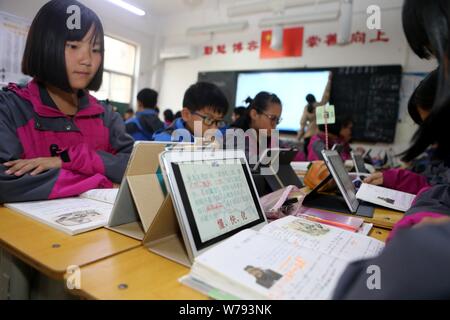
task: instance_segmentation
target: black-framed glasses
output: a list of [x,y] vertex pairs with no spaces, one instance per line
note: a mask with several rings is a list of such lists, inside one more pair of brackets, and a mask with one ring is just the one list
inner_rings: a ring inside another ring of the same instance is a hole
[[260,111],[260,113],[266,116],[272,123],[277,123],[275,124],[279,125],[283,119],[282,117],[279,117],[275,115],[268,114],[262,111]]
[[201,114],[197,112],[191,112],[191,114],[196,115],[202,118],[203,122],[204,125],[208,126],[212,126],[214,125],[220,128],[226,127],[227,123],[223,120],[217,120]]

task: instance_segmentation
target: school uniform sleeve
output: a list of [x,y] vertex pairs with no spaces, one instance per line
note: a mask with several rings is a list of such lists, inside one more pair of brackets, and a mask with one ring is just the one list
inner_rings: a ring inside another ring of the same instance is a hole
[[[450,252],[446,246],[450,241],[450,223],[445,224],[424,226],[414,229],[403,230],[390,242],[379,256],[375,258],[352,263],[347,268],[340,279],[334,293],[334,299],[357,300],[382,299],[450,299],[450,277],[448,277],[448,267],[450,263]],[[375,286],[377,282],[374,272],[368,268],[375,265],[379,271],[379,289]]]
[[446,185],[437,185],[423,190],[414,200],[412,207],[406,212],[404,217],[394,225],[394,227],[389,236],[389,241],[397,236],[400,230],[402,230],[410,228],[421,222],[425,218],[442,218],[450,215],[450,186]]
[[17,135],[12,112],[10,111],[16,108],[0,93],[0,203],[53,199],[57,198],[75,196],[94,188],[107,188],[112,187],[112,183],[104,176],[100,174],[89,176],[79,174],[63,169],[53,169],[36,176],[31,176],[28,174],[18,177],[4,173],[9,169],[2,164],[9,161],[21,159],[23,152],[23,147]]
[[388,188],[393,189],[400,191],[416,194],[422,189],[429,186],[427,179],[423,176],[404,169],[390,169],[383,172],[383,186]]
[[134,142],[133,138],[126,133],[125,126],[118,113],[108,110],[105,114],[105,118],[104,123],[105,127],[109,129],[109,138],[110,150],[106,151],[102,150],[95,150],[90,146],[86,144],[79,144],[68,149],[70,161],[63,164],[63,168],[72,171],[88,176],[98,174],[104,175],[110,180],[115,183],[120,183],[124,174],[133,148]]
[[325,149],[325,142],[316,136],[313,136],[308,146],[308,161],[324,160],[321,152]]

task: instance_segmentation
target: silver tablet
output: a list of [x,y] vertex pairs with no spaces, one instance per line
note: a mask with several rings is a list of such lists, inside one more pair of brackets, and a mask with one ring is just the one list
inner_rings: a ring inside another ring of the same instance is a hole
[[356,213],[359,206],[359,202],[356,197],[356,190],[351,180],[343,162],[338,152],[337,151],[323,150],[322,154],[326,164],[334,179],[339,189],[342,194],[349,209],[352,213]]
[[352,150],[351,155],[352,159],[355,169],[355,170],[358,174],[363,173],[368,173],[368,170],[366,169],[363,157],[361,155],[355,154]]
[[243,151],[229,150],[187,151],[172,150],[161,154],[160,159],[168,188],[171,195],[186,248],[191,262],[199,254],[210,247],[246,228],[259,229],[267,223],[252,177],[245,155]]

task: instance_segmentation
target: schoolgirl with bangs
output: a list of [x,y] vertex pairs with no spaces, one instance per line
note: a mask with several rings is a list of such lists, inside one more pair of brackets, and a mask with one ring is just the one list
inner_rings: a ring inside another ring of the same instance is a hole
[[[110,107],[100,104],[88,91],[98,91],[102,83],[104,55],[104,32],[100,18],[91,10],[76,0],[52,0],[45,4],[39,11],[33,21],[29,32],[22,63],[22,71],[33,78],[24,88],[10,83],[0,94],[0,203],[51,199],[74,196],[95,188],[109,188],[121,182],[133,145],[133,140],[125,131],[125,127],[119,114],[114,112]],[[74,6],[79,8],[79,25],[70,25],[71,14],[68,8]]]

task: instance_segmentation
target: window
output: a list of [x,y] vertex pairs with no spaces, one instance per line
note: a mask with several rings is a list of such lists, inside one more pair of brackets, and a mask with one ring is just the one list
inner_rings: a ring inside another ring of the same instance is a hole
[[97,99],[102,100],[108,99],[115,102],[131,104],[133,88],[133,81],[136,57],[136,46],[107,36],[105,36],[105,55],[103,81],[102,85],[99,91],[93,94]]

